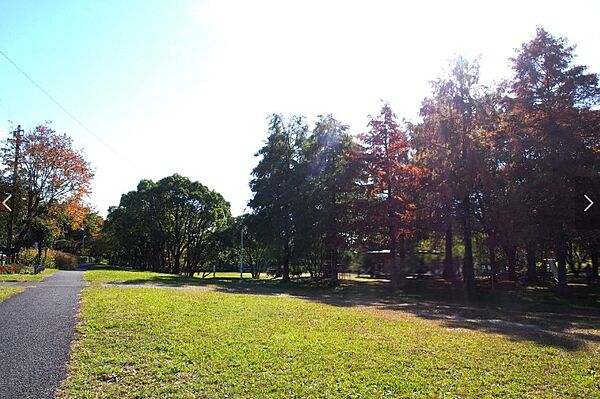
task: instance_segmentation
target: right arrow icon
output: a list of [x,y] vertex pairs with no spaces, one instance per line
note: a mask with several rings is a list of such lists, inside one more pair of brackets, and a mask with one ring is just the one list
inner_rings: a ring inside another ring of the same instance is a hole
[[584,196],[589,202],[589,203],[585,209],[584,208],[584,212],[587,212],[591,207],[594,203],[590,198],[588,195],[584,194]]

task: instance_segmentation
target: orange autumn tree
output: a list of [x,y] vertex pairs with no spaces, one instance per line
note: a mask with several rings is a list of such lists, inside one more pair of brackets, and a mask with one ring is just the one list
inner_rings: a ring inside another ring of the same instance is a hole
[[34,242],[38,244],[38,258],[42,259],[43,247],[51,247],[63,251],[73,253],[79,253],[83,248],[83,237],[86,237],[86,248],[90,247],[87,244],[92,244],[99,234],[103,223],[103,218],[95,212],[93,208],[85,204],[82,199],[74,198],[65,203],[61,203],[51,207],[48,212],[34,219],[27,244]]
[[72,198],[64,203],[60,204],[60,207],[56,207],[57,211],[57,215],[61,217],[64,221],[64,224],[69,228],[74,230],[77,229],[82,229],[84,221],[87,215],[91,210],[89,206],[86,206],[81,198]]
[[[95,242],[98,239],[104,223],[104,219],[88,204],[84,204],[80,199],[73,199],[73,200],[55,207],[55,210],[45,218],[56,221],[59,232],[54,238],[61,238],[54,242],[54,248],[67,252],[76,254],[89,255],[92,245],[97,246]],[[50,246],[53,237],[40,237],[39,242],[43,242]]]
[[[16,207],[15,254],[26,243],[32,240],[31,234],[34,223],[39,218],[50,214],[58,207],[79,208],[83,200],[90,192],[90,187],[93,176],[92,168],[78,149],[74,148],[72,139],[65,134],[59,134],[54,131],[48,122],[39,125],[24,134],[20,143],[19,172],[16,191],[21,199]],[[8,171],[13,170],[15,143],[8,139],[2,153],[3,162]]]
[[389,104],[385,103],[379,115],[369,117],[369,131],[359,136],[364,146],[362,156],[365,167],[365,186],[369,191],[370,204],[368,208],[369,219],[368,228],[372,231],[376,231],[381,238],[380,242],[389,248],[392,262],[391,273],[392,288],[397,288],[400,283],[402,271],[404,270],[407,250],[406,242],[413,235],[416,212],[416,192],[422,181],[425,174],[423,169],[416,166],[411,162],[411,148],[409,139],[405,133],[400,127]]

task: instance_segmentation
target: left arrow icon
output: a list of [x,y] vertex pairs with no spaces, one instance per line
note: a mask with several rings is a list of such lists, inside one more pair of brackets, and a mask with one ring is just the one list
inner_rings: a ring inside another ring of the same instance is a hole
[[2,205],[10,212],[12,212],[12,209],[7,205],[7,201],[12,197],[12,194],[8,194],[8,195],[4,201],[3,200]]
[[594,206],[594,203],[590,198],[588,195],[584,194],[584,196],[589,202],[589,203],[585,209],[584,208],[584,212],[586,212],[590,209],[593,204]]

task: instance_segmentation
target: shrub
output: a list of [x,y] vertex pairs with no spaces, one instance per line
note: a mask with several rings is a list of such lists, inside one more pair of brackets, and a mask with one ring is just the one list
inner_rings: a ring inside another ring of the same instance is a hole
[[30,266],[38,263],[38,251],[32,248],[23,248],[25,249],[21,249],[18,255],[19,264]]
[[18,256],[19,264],[22,266],[36,266],[41,264],[46,267],[51,268],[55,268],[55,260],[54,255],[52,250],[44,250],[43,249],[41,263],[38,257],[38,250],[33,248],[25,248],[20,251]]
[[52,250],[53,256],[54,256],[55,264],[58,269],[67,270],[73,270],[77,267],[78,263],[78,257],[72,254],[56,250]]
[[[65,252],[47,249],[42,251],[42,265],[48,268],[56,268],[66,270],[73,270],[77,267],[79,259],[78,256]],[[21,249],[19,253],[19,264],[18,268],[25,269],[29,266],[36,266],[40,264],[38,257],[38,250],[31,248]]]

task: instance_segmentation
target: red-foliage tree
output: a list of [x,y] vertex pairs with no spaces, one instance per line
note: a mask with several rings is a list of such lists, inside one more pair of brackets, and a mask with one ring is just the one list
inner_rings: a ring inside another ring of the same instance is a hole
[[564,38],[556,38],[540,27],[533,39],[522,46],[513,62],[514,78],[512,82],[512,96],[509,100],[509,112],[505,126],[510,133],[510,143],[515,159],[512,165],[513,178],[521,183],[524,205],[528,211],[526,220],[529,225],[538,225],[543,232],[542,247],[555,253],[558,265],[558,284],[561,291],[567,289],[567,243],[573,236],[570,224],[570,209],[575,201],[569,188],[569,180],[575,176],[595,176],[598,172],[598,149],[597,144],[598,118],[593,108],[600,103],[600,87],[597,74],[586,72],[586,66],[573,65],[574,49]]
[[[89,194],[93,172],[90,164],[86,161],[81,152],[73,147],[72,139],[65,134],[57,134],[48,123],[39,125],[23,135],[21,146],[21,155],[19,159],[19,174],[17,192],[24,197],[25,203],[18,206],[14,211],[19,213],[15,244],[16,254],[29,236],[35,219],[48,213],[59,204],[68,205],[81,204],[85,196]],[[10,139],[2,153],[3,162],[9,171],[13,171],[15,143]]]
[[391,272],[392,276],[392,288],[398,288],[401,278],[401,273],[404,268],[406,256],[406,240],[412,235],[416,209],[415,202],[416,191],[424,175],[424,170],[415,166],[411,162],[411,148],[407,135],[402,131],[390,106],[386,103],[382,107],[380,114],[370,118],[369,124],[370,130],[359,137],[364,145],[363,158],[366,169],[365,173],[366,181],[365,187],[369,190],[371,202],[369,208],[369,223],[366,227],[378,232],[383,239],[382,243],[389,247],[392,264]]

